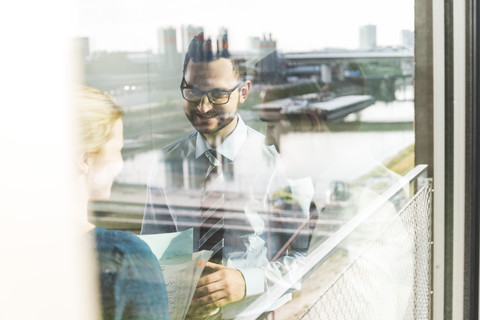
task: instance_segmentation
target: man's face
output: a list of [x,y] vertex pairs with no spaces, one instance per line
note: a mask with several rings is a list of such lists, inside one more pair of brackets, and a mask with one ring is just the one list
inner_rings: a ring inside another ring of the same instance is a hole
[[[205,94],[198,103],[184,101],[184,112],[196,130],[205,136],[217,137],[224,138],[230,134],[236,126],[237,120],[238,105],[244,102],[250,90],[250,82],[247,81],[231,93],[229,101],[225,104],[219,105],[215,105],[210,102]],[[220,90],[229,91],[239,84],[239,80],[233,69],[232,62],[227,59],[222,58],[206,63],[203,62],[197,63],[190,61],[186,68],[184,77],[187,84],[201,91]]]

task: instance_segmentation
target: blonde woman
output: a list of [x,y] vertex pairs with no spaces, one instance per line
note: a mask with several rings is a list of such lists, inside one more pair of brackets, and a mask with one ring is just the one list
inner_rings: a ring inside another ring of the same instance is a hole
[[[101,296],[102,313],[103,319],[169,319],[167,299],[164,282],[159,263],[146,243],[133,234],[121,231],[103,229],[92,225],[97,261]],[[118,104],[111,96],[104,92],[90,87],[80,87],[75,94],[75,109],[78,122],[78,138],[77,165],[79,173],[81,190],[84,194],[82,202],[86,209],[89,200],[104,200],[109,198],[112,184],[115,177],[120,171],[123,163],[121,152],[123,145],[123,128],[122,117],[123,113]]]

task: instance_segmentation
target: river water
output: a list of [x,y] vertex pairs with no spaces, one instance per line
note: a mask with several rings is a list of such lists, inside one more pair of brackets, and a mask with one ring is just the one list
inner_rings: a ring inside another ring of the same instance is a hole
[[[414,117],[414,106],[411,88],[397,92],[398,100],[387,103],[379,101],[352,117],[347,117],[345,121],[360,121],[364,124],[381,124],[388,128],[381,131],[364,130],[360,131],[343,131],[312,133],[291,133],[282,137],[281,144],[281,155],[290,176],[299,178],[308,176],[312,178],[316,187],[322,195],[332,181],[342,181],[351,182],[372,170],[381,167],[401,151],[414,143],[413,121]],[[146,185],[149,169],[155,157],[155,150],[150,150],[131,155],[125,160],[124,168],[116,181],[122,184]],[[240,113],[247,124],[264,133],[266,124],[258,118],[257,112],[253,110],[241,110]],[[400,129],[388,129],[390,123],[395,124],[402,123],[406,125]],[[189,130],[187,122],[182,122],[179,132]]]

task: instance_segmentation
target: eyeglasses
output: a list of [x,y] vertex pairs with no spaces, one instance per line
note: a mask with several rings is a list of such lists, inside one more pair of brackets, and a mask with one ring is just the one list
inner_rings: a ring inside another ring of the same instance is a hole
[[182,94],[183,98],[188,102],[197,103],[204,97],[202,96],[207,96],[210,103],[214,105],[222,105],[228,103],[230,98],[231,93],[236,90],[239,86],[243,84],[243,81],[238,82],[238,83],[233,89],[229,90],[214,89],[209,91],[203,91],[199,89],[187,84],[187,83],[184,77],[180,87]]

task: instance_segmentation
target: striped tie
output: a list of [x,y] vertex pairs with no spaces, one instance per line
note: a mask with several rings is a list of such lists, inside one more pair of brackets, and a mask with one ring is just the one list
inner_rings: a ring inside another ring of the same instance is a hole
[[224,177],[223,175],[221,161],[213,156],[208,150],[205,154],[209,161],[209,167],[205,179],[204,189],[201,201],[201,218],[200,227],[199,250],[212,250],[213,254],[210,261],[221,264],[224,244],[224,212],[223,208],[224,202]]

